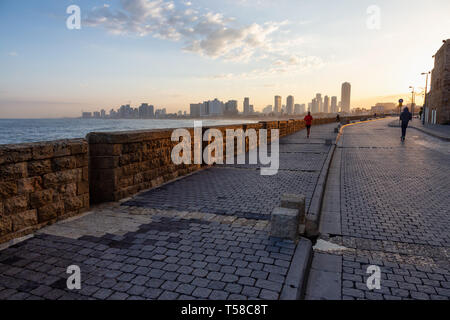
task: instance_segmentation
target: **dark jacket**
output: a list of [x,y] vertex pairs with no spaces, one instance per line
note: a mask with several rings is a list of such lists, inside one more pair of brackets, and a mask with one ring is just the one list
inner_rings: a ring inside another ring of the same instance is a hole
[[401,120],[403,125],[407,125],[410,120],[412,120],[412,115],[409,111],[407,107],[406,106],[404,110],[400,115],[400,120]]

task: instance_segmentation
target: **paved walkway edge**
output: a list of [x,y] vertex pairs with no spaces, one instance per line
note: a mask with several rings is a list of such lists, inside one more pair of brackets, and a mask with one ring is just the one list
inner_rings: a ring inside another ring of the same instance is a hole
[[[418,127],[414,125],[410,125],[407,127],[415,129],[429,135],[442,140],[446,141],[450,141],[450,138],[448,137],[443,136],[429,130],[426,130],[420,127]],[[400,127],[397,120],[388,124],[389,127]]]
[[319,234],[319,230],[320,216],[323,197],[324,193],[329,170],[332,159],[336,148],[335,143],[331,147],[326,160],[322,168],[318,181],[316,185],[310,205],[306,217],[306,236],[316,236]]
[[300,238],[286,278],[286,281],[284,285],[280,296],[280,300],[299,300],[303,298],[305,294],[308,277],[312,259],[312,242],[308,239],[304,238]]

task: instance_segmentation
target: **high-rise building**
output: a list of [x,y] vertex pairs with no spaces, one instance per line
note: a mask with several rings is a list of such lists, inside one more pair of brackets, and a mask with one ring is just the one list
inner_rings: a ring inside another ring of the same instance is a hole
[[238,114],[238,102],[235,100],[231,100],[225,103],[225,108],[224,113],[228,115],[234,115]]
[[273,112],[278,114],[281,113],[281,109],[282,105],[281,100],[282,99],[281,96],[275,96],[274,103],[274,108]]
[[250,104],[249,99],[247,96],[245,99],[244,97],[243,109],[243,113],[246,115],[250,113]]
[[323,108],[322,112],[325,113],[329,113],[330,111],[330,100],[328,96],[327,95],[324,97]]
[[195,117],[200,117],[201,115],[201,110],[203,107],[203,103],[199,103],[195,104],[190,104],[190,116],[194,118]]
[[216,98],[216,99],[207,102],[209,115],[214,116],[223,115],[224,104]]
[[335,96],[331,97],[331,113],[337,113],[338,111],[337,102],[337,98],[338,97]]
[[272,105],[269,105],[265,107],[262,112],[265,114],[270,114],[272,111]]
[[350,112],[351,98],[351,84],[347,82],[346,82],[342,84],[341,95],[341,111],[344,112],[348,113]]
[[290,115],[292,115],[294,112],[294,97],[291,95],[287,97],[286,108],[286,113]]
[[322,95],[319,93],[316,94],[317,111],[316,111],[317,113],[322,112],[323,101],[322,100]]
[[319,110],[319,106],[318,102],[316,98],[314,98],[311,103],[311,113],[316,113],[320,112],[317,110]]

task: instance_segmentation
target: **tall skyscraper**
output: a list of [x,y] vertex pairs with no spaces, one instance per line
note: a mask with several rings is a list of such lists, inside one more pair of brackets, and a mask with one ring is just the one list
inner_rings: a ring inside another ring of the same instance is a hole
[[287,108],[287,114],[292,115],[294,110],[294,97],[290,95],[290,96],[287,97],[286,110]]
[[274,103],[274,113],[279,113],[277,114],[281,113],[281,105],[282,107],[281,98],[282,100],[281,96],[275,96]]
[[245,99],[244,97],[243,112],[243,113],[247,115],[248,114],[250,113],[250,106],[249,99],[247,96]]
[[326,95],[324,98],[323,108],[322,112],[327,113],[331,112],[330,111],[329,107],[330,105],[330,100],[328,96]]
[[322,95],[319,93],[316,94],[317,111],[316,111],[317,113],[322,112],[322,104],[323,106]]
[[311,103],[311,113],[316,113],[320,112],[317,110],[319,110],[319,106],[318,102],[316,98],[314,98]]
[[331,113],[336,113],[338,112],[337,101],[337,97],[335,96],[334,95],[331,99]]
[[341,111],[349,113],[350,112],[351,98],[351,84],[347,82],[346,82],[342,84],[341,97]]

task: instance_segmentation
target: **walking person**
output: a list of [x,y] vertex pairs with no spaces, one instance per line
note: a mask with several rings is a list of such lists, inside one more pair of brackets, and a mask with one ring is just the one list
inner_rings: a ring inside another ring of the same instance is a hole
[[313,117],[312,117],[310,112],[308,112],[308,113],[304,118],[305,123],[307,130],[307,138],[311,137],[310,136],[311,127],[312,123]]
[[402,135],[401,140],[404,141],[405,141],[406,131],[409,121],[412,120],[412,115],[409,111],[408,107],[405,107],[403,111],[400,115],[401,125],[402,131]]

